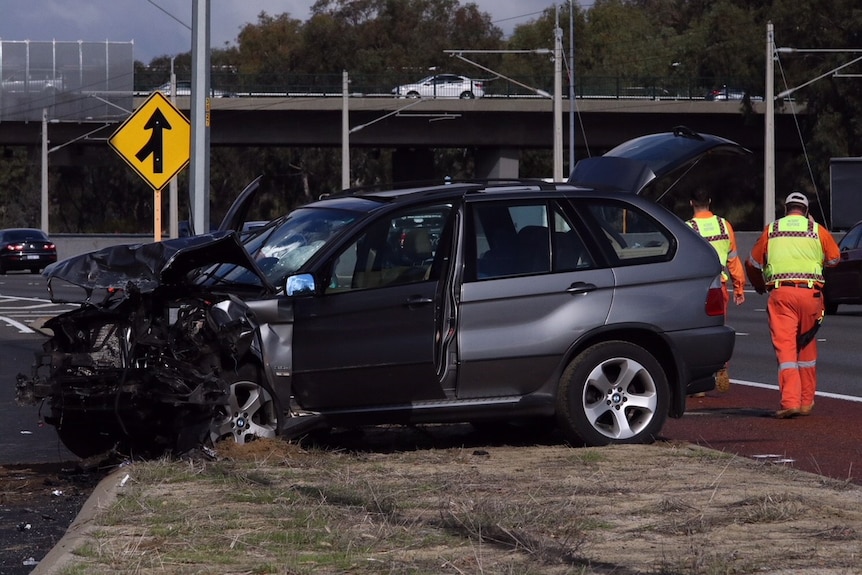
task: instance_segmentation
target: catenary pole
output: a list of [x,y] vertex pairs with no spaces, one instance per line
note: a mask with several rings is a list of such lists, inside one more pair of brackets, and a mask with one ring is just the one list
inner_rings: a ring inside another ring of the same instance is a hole
[[775,175],[774,140],[775,136],[774,103],[774,62],[775,52],[773,22],[768,22],[767,27],[766,50],[765,107],[764,177],[763,216],[765,226],[772,222],[775,216]]
[[554,78],[553,117],[553,177],[555,181],[563,181],[562,127],[562,90],[561,86],[562,60],[562,31],[559,25],[559,7],[557,7],[554,34],[555,38],[554,47]]
[[344,69],[342,77],[342,164],[341,185],[342,189],[348,189],[350,186],[350,170],[349,147],[349,107],[348,87],[349,83],[348,72]]
[[569,91],[569,161],[568,172],[570,175],[574,167],[576,158],[575,141],[576,143],[575,130],[575,71],[574,48],[574,12],[573,8],[574,0],[569,0],[569,7]]
[[210,229],[209,174],[210,160],[209,139],[210,101],[210,60],[209,39],[210,17],[210,0],[193,0],[192,55],[191,126],[192,133],[190,155],[191,170],[190,175],[190,190],[193,200],[193,226],[196,234],[209,233]]

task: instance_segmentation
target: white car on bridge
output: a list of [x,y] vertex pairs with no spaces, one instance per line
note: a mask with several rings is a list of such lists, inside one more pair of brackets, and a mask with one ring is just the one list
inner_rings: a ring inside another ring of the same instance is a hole
[[471,79],[463,76],[451,74],[437,74],[425,78],[415,83],[398,86],[391,91],[396,97],[419,98],[451,98],[470,99],[484,97],[484,81]]

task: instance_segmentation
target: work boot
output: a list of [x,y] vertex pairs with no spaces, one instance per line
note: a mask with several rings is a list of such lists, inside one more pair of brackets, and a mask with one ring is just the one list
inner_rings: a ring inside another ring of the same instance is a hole
[[730,385],[729,375],[727,368],[723,368],[717,372],[715,376],[715,384],[717,391],[721,392],[725,392],[729,391]]
[[779,410],[774,413],[774,417],[779,419],[783,419],[792,418],[801,414],[801,410],[798,408],[790,408],[788,409],[783,409]]
[[800,407],[799,411],[799,415],[803,416],[807,416],[811,414],[811,413],[813,409],[814,405],[812,402],[812,404],[808,406],[804,406]]

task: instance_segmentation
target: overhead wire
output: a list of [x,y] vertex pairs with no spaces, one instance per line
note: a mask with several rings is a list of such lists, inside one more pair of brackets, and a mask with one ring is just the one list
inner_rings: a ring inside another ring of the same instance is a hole
[[[813,171],[812,165],[802,133],[799,121],[797,116],[795,102],[793,98],[788,98],[797,133],[803,151],[803,155],[817,202],[818,207],[821,213],[822,222],[827,222],[820,192]],[[788,84],[785,72],[781,62],[780,55],[776,52],[775,57],[785,90],[791,89]]]
[[[586,133],[584,127],[584,123],[582,120],[581,111],[578,105],[576,96],[570,100],[570,106],[574,107],[578,119],[578,123],[586,149],[588,157],[591,157],[591,153]],[[564,63],[570,79],[570,82],[573,82],[575,78],[575,72],[573,63],[569,61],[565,54],[563,54]]]
[[153,0],[147,0],[149,3],[172,19],[174,20],[186,28],[191,31],[192,30],[191,26],[187,24],[171,13],[166,9],[159,5]]

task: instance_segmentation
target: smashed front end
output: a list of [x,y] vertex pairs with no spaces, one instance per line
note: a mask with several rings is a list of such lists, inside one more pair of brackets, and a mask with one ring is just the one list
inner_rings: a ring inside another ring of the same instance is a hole
[[[118,246],[66,260],[46,270],[52,301],[68,301],[60,292],[76,286],[82,295],[79,308],[50,319],[44,326],[53,333],[37,356],[31,376],[18,375],[18,403],[48,405],[47,423],[56,426],[60,439],[74,453],[84,458],[111,450],[147,456],[168,451],[185,452],[210,438],[214,417],[228,405],[231,386],[256,337],[256,327],[238,294],[259,296],[274,291],[232,232],[135,246]],[[255,280],[247,284],[216,286],[201,280],[209,269],[219,265],[243,266]]]

